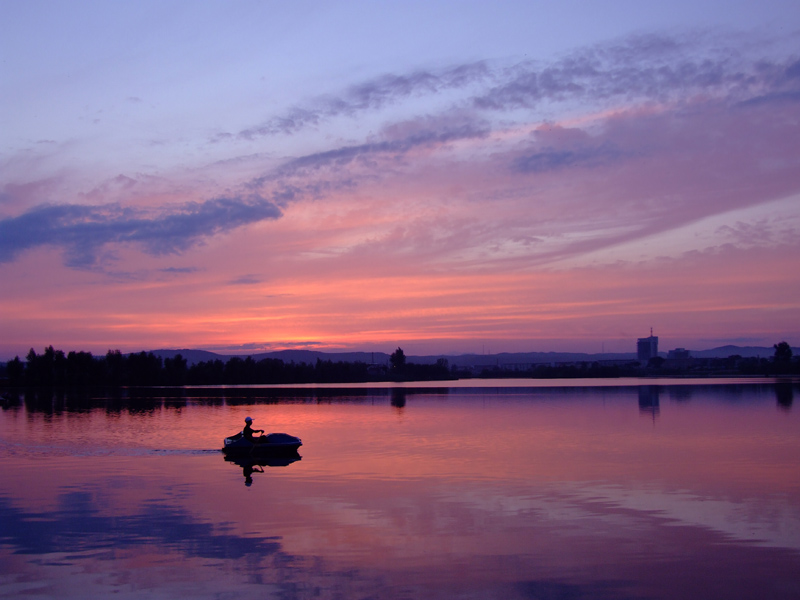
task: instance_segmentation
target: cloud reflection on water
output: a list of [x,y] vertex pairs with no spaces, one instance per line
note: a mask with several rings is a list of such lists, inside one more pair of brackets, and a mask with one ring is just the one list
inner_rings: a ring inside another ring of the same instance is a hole
[[96,495],[87,491],[68,491],[59,496],[56,509],[43,512],[30,511],[18,506],[5,496],[0,496],[0,513],[4,517],[0,522],[0,539],[13,547],[15,553],[44,555],[58,553],[74,553],[113,549],[117,550],[139,546],[156,546],[162,553],[165,549],[179,552],[189,557],[225,559],[239,559],[250,555],[263,556],[279,552],[281,547],[278,537],[246,537],[224,531],[226,526],[198,520],[183,507],[161,500],[152,500],[142,506],[140,512],[133,514],[116,514],[113,508],[100,506]]
[[[45,581],[98,595],[130,589],[167,595],[310,598],[431,598],[468,596],[517,598],[664,598],[751,597],[792,598],[800,568],[800,491],[793,477],[800,460],[795,411],[781,407],[776,385],[745,385],[578,388],[503,388],[432,390],[274,390],[258,399],[259,392],[188,390],[149,393],[140,411],[132,398],[85,404],[71,413],[67,399],[58,408],[43,394],[34,402],[9,405],[0,413],[1,453],[7,458],[0,464],[0,594],[21,598],[25,585]],[[219,453],[195,451],[217,443],[247,414],[254,415],[261,427],[298,433],[304,438],[303,459],[253,476],[253,486],[242,485],[242,471]],[[88,457],[69,437],[78,434],[108,452]],[[657,415],[641,414],[643,403],[660,407]],[[88,572],[100,574],[92,583],[81,579]]]

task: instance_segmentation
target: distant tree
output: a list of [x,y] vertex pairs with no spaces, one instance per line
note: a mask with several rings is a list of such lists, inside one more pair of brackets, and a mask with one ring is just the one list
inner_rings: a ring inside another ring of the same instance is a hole
[[106,354],[105,359],[105,365],[108,381],[113,385],[119,385],[123,384],[125,373],[126,360],[119,349],[113,350],[109,349]]
[[139,354],[133,353],[127,356],[127,369],[130,379],[130,384],[135,385],[157,385],[161,382],[162,376],[162,359],[151,352],[147,353],[142,350]]
[[[62,350],[56,350],[53,355],[52,370],[53,383],[56,385],[62,386],[66,383],[68,368],[66,356]],[[51,345],[49,349],[53,349]]]
[[66,358],[64,354],[61,350],[55,350],[52,345],[47,347],[42,355],[37,355],[34,349],[31,348],[26,358],[27,362],[25,369],[25,375],[26,383],[30,385],[41,385],[46,386],[61,385],[65,382],[67,370]]
[[164,358],[164,368],[166,381],[167,385],[183,385],[186,383],[187,373],[187,360],[179,353],[172,358]]
[[25,366],[19,358],[19,356],[15,356],[13,360],[8,362],[6,367],[9,380],[9,383],[14,386],[21,384],[24,373]]
[[234,385],[244,383],[244,379],[245,375],[244,370],[244,360],[237,356],[232,357],[226,362],[224,370],[224,377],[225,383]]
[[25,376],[27,385],[36,385],[38,382],[38,357],[34,349],[31,347],[26,357]]
[[87,385],[91,383],[96,383],[101,379],[101,375],[98,361],[96,361],[90,352],[80,352],[70,351],[67,355],[66,359],[67,383],[74,385]]
[[404,353],[402,349],[399,347],[391,354],[390,359],[391,369],[394,371],[402,371],[402,370],[406,363],[406,358]]
[[224,372],[225,364],[219,359],[207,362],[202,361],[188,368],[187,380],[189,384],[219,385],[225,383]]
[[792,350],[790,346],[785,340],[779,343],[774,345],[774,361],[775,363],[788,365],[791,361],[792,357]]

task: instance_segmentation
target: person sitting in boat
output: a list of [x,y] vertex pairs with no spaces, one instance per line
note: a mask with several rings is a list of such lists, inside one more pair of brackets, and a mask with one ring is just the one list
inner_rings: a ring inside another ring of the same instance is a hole
[[263,439],[254,437],[254,433],[259,433],[264,434],[264,430],[254,429],[251,427],[253,419],[249,416],[245,418],[245,426],[242,432],[244,438],[252,443],[260,443]]

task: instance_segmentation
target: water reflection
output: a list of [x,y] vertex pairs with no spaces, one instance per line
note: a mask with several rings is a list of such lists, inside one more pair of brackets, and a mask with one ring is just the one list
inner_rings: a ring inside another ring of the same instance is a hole
[[[67,491],[56,497],[56,506],[44,512],[26,509],[17,505],[7,496],[0,496],[0,540],[12,547],[15,554],[50,555],[61,553],[71,554],[90,551],[130,549],[139,546],[150,546],[154,544],[179,552],[188,557],[228,559],[271,554],[280,550],[280,543],[273,537],[246,537],[217,531],[214,523],[198,520],[179,504],[165,500],[148,500],[133,514],[108,513],[108,507],[100,503],[102,497],[87,491]],[[106,558],[114,558],[110,553]]]
[[693,386],[673,386],[669,388],[669,396],[670,400],[678,402],[687,402],[691,401],[695,390]]
[[407,390],[404,388],[392,388],[391,405],[397,408],[401,408],[405,407],[406,403],[406,398],[408,394]]
[[[4,598],[90,596],[348,598],[592,598],[653,599],[726,597],[796,599],[800,582],[800,413],[791,409],[797,381],[748,385],[649,385],[592,387],[427,389],[297,390],[214,390],[198,389],[97,392],[75,395],[43,390],[5,397],[0,414],[0,595]],[[221,439],[249,413],[267,430],[296,432],[304,440],[303,456],[226,458],[219,451]]]
[[487,387],[487,381],[475,380],[475,387],[450,388],[401,386],[397,387],[322,388],[266,387],[217,387],[107,388],[70,390],[43,388],[4,391],[0,399],[0,409],[11,410],[24,407],[28,413],[59,414],[91,411],[100,408],[110,413],[157,411],[165,407],[180,408],[195,405],[223,407],[280,404],[326,404],[337,403],[371,404],[387,402],[397,408],[404,408],[409,400],[420,396],[445,398],[457,392],[458,397],[484,395],[489,391],[496,396],[527,396],[533,399],[557,396],[573,398],[588,397],[609,393],[622,394],[637,393],[642,412],[658,414],[661,393],[668,394],[670,401],[689,402],[699,393],[703,400],[715,400],[728,403],[750,400],[764,392],[773,393],[779,406],[791,407],[795,391],[800,389],[798,381],[790,380],[743,385],[735,383],[693,384],[672,383],[623,385],[615,386],[605,379],[602,386],[593,387],[583,380],[577,380],[581,387],[570,387],[568,380],[551,381],[552,388],[540,385],[529,387],[520,386],[502,387],[502,381],[495,382],[495,387]]
[[242,457],[224,456],[224,461],[233,463],[242,468],[243,475],[245,480],[245,485],[249,487],[253,482],[252,477],[254,473],[264,473],[264,467],[285,467],[302,459],[298,452],[278,456],[262,457]]
[[777,401],[779,407],[788,409],[792,406],[794,393],[792,383],[787,381],[779,381],[775,386],[775,393]]
[[638,389],[638,399],[640,411],[643,413],[650,414],[654,418],[659,414],[659,395],[660,393],[659,386],[640,386]]

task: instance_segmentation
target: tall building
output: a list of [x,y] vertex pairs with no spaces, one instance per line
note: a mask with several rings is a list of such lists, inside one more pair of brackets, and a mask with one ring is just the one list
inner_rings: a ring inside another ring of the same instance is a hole
[[638,338],[637,343],[637,357],[640,362],[647,363],[650,359],[658,356],[658,337],[653,335],[651,327],[650,336],[646,338]]

